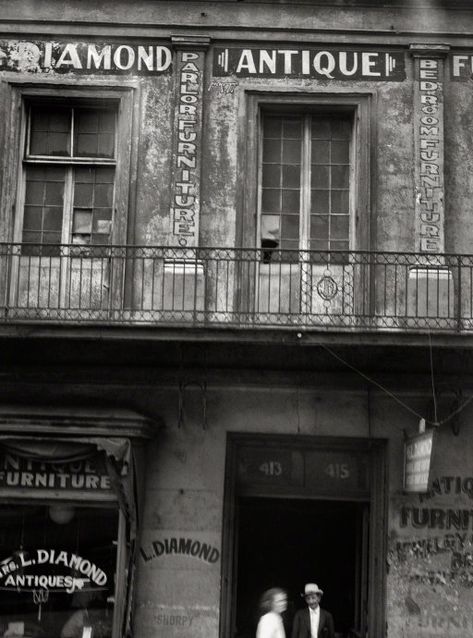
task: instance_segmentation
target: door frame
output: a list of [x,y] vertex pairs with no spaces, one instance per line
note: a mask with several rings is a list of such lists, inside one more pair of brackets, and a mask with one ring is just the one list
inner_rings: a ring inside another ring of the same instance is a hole
[[[365,452],[369,459],[369,479],[370,485],[369,498],[367,593],[367,635],[383,637],[386,631],[385,615],[386,611],[386,578],[385,563],[387,548],[387,502],[386,440],[345,437],[332,437],[305,435],[283,435],[227,433],[222,540],[222,558],[220,616],[220,638],[232,638],[234,628],[238,547],[238,501],[239,491],[237,483],[239,450],[244,446],[253,445],[277,445],[279,449],[290,449],[296,447],[306,446],[312,449],[328,449],[341,452]],[[356,500],[342,493],[339,500]],[[263,489],[261,496],[268,496],[268,491]]]

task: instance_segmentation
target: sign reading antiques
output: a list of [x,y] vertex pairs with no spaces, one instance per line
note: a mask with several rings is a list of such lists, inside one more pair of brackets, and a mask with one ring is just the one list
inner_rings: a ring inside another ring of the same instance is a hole
[[404,451],[404,489],[406,492],[423,493],[427,493],[429,486],[429,479],[433,446],[433,441],[434,429],[429,431],[409,437],[405,444]]
[[34,460],[8,453],[0,454],[0,489],[9,488],[18,488],[58,490],[110,491],[111,487],[110,479],[101,456],[96,456],[90,459],[64,463],[54,463]]
[[213,71],[214,76],[265,77],[305,77],[315,79],[341,80],[402,81],[406,79],[404,53],[399,51],[394,52],[380,51],[328,49],[315,48],[305,49],[281,48],[216,48],[214,52]]
[[172,53],[168,47],[154,44],[91,43],[79,42],[11,41],[0,41],[0,71],[10,71],[34,73],[67,73],[72,72],[76,74],[160,74],[171,69]]
[[[103,587],[107,582],[107,574],[91,561],[76,554],[52,549],[37,549],[31,552],[19,551],[0,562],[0,588],[5,590],[12,589],[23,591],[27,591],[39,588],[55,591],[65,591],[70,594],[78,590],[82,590],[86,586]],[[73,570],[74,575],[67,573],[54,573],[64,571],[69,572]]]

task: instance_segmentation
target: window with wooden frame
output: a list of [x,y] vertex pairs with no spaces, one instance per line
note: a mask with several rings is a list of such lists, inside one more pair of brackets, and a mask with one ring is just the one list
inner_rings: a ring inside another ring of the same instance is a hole
[[249,132],[247,150],[247,178],[243,200],[245,213],[242,219],[242,245],[255,245],[263,250],[263,261],[296,261],[301,258],[300,251],[310,251],[303,260],[319,261],[316,254],[322,255],[322,261],[338,253],[343,258],[349,250],[364,250],[370,247],[370,157],[371,137],[370,114],[372,95],[343,93],[310,94],[247,92],[247,117],[244,123],[245,130]]
[[58,255],[60,244],[78,244],[93,245],[110,243],[112,231],[117,163],[117,102],[82,101],[78,100],[70,103],[32,100],[27,103],[27,125],[23,163],[24,172],[23,215],[20,220],[22,249],[23,254]]
[[350,224],[352,160],[351,142],[352,136],[352,116],[345,114],[284,114],[264,113],[262,119],[261,204],[260,227],[262,247],[296,251],[302,250],[321,251],[348,250],[350,246]]
[[5,164],[5,175],[0,220],[6,234],[13,242],[6,293],[9,305],[34,309],[71,308],[106,309],[111,298],[119,298],[122,293],[122,264],[112,264],[110,245],[126,245],[129,219],[129,191],[133,140],[132,136],[134,91],[133,87],[80,85],[69,86],[43,85],[33,86],[19,82],[10,84],[11,98]]

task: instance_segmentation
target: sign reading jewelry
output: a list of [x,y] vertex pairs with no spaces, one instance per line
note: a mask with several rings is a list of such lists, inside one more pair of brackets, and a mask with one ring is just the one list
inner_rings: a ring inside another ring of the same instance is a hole
[[218,48],[214,49],[213,70],[214,76],[265,77],[294,77],[335,80],[403,81],[406,77],[404,53],[399,51],[385,51],[330,49],[320,48],[300,49],[280,47],[276,48]]

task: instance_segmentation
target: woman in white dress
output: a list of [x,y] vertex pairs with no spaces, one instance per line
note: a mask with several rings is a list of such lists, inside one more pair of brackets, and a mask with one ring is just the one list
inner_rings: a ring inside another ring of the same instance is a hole
[[278,588],[271,588],[263,594],[260,605],[262,612],[257,628],[256,638],[285,638],[285,632],[282,620],[281,615],[287,608],[287,596],[285,590]]

